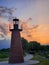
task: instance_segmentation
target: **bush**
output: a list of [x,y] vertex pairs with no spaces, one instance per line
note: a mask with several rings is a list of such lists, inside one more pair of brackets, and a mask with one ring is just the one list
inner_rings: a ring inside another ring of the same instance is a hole
[[4,49],[0,50],[0,58],[8,58],[9,56],[9,49]]
[[48,54],[44,56],[47,58],[49,58],[49,55]]
[[0,58],[6,58],[10,55],[7,54],[0,54]]

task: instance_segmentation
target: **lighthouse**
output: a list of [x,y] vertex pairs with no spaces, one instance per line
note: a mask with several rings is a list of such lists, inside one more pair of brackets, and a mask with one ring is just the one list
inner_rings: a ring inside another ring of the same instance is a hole
[[12,31],[11,38],[11,43],[10,50],[9,59],[9,63],[23,63],[24,61],[23,51],[21,39],[20,35],[20,31],[22,31],[22,29],[19,29],[19,19],[15,18],[14,20],[13,18],[13,29],[10,29],[11,33]]

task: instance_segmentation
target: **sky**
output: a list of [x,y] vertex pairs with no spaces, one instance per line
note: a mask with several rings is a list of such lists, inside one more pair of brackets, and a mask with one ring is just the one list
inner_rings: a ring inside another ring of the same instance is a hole
[[[0,7],[2,6],[3,8],[15,9],[12,16],[19,18],[22,22],[19,23],[22,24],[23,27],[23,31],[21,32],[21,36],[30,41],[37,41],[40,42],[41,44],[49,44],[49,0],[0,0]],[[0,27],[2,29],[4,28],[5,31],[2,30],[3,33],[6,32],[6,34],[4,34],[5,38],[10,37],[10,33],[8,29],[8,23],[11,22],[7,20],[7,18],[6,17],[4,18],[0,16]],[[1,39],[1,37],[3,37],[3,35],[0,35],[0,39]],[[31,29],[28,29],[28,28],[31,28]],[[5,9],[6,11],[7,9]],[[1,34],[1,32],[0,33]],[[7,14],[6,15],[7,15]],[[6,25],[6,26],[5,25]],[[1,27],[2,27],[2,28]],[[6,29],[7,28],[7,29]],[[3,39],[3,38],[2,38]]]

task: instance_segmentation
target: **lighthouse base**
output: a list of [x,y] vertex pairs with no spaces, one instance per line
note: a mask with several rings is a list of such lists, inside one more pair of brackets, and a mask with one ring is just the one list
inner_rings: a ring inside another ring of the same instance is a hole
[[12,31],[11,43],[10,52],[9,59],[9,63],[23,63],[24,61],[23,51],[22,46],[20,35],[19,31],[18,30],[16,31]]

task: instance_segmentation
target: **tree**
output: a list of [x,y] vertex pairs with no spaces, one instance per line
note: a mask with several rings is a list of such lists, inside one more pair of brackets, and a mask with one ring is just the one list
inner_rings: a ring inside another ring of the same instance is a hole
[[37,51],[40,49],[40,43],[39,43],[35,41],[31,41],[30,43],[29,41],[28,50],[34,51],[32,50]]
[[27,50],[28,45],[28,41],[26,39],[22,38],[21,41],[22,39],[22,46],[24,50]]
[[32,43],[33,49],[34,49],[38,50],[40,46],[40,43],[39,43],[35,41],[33,41],[29,43]]

